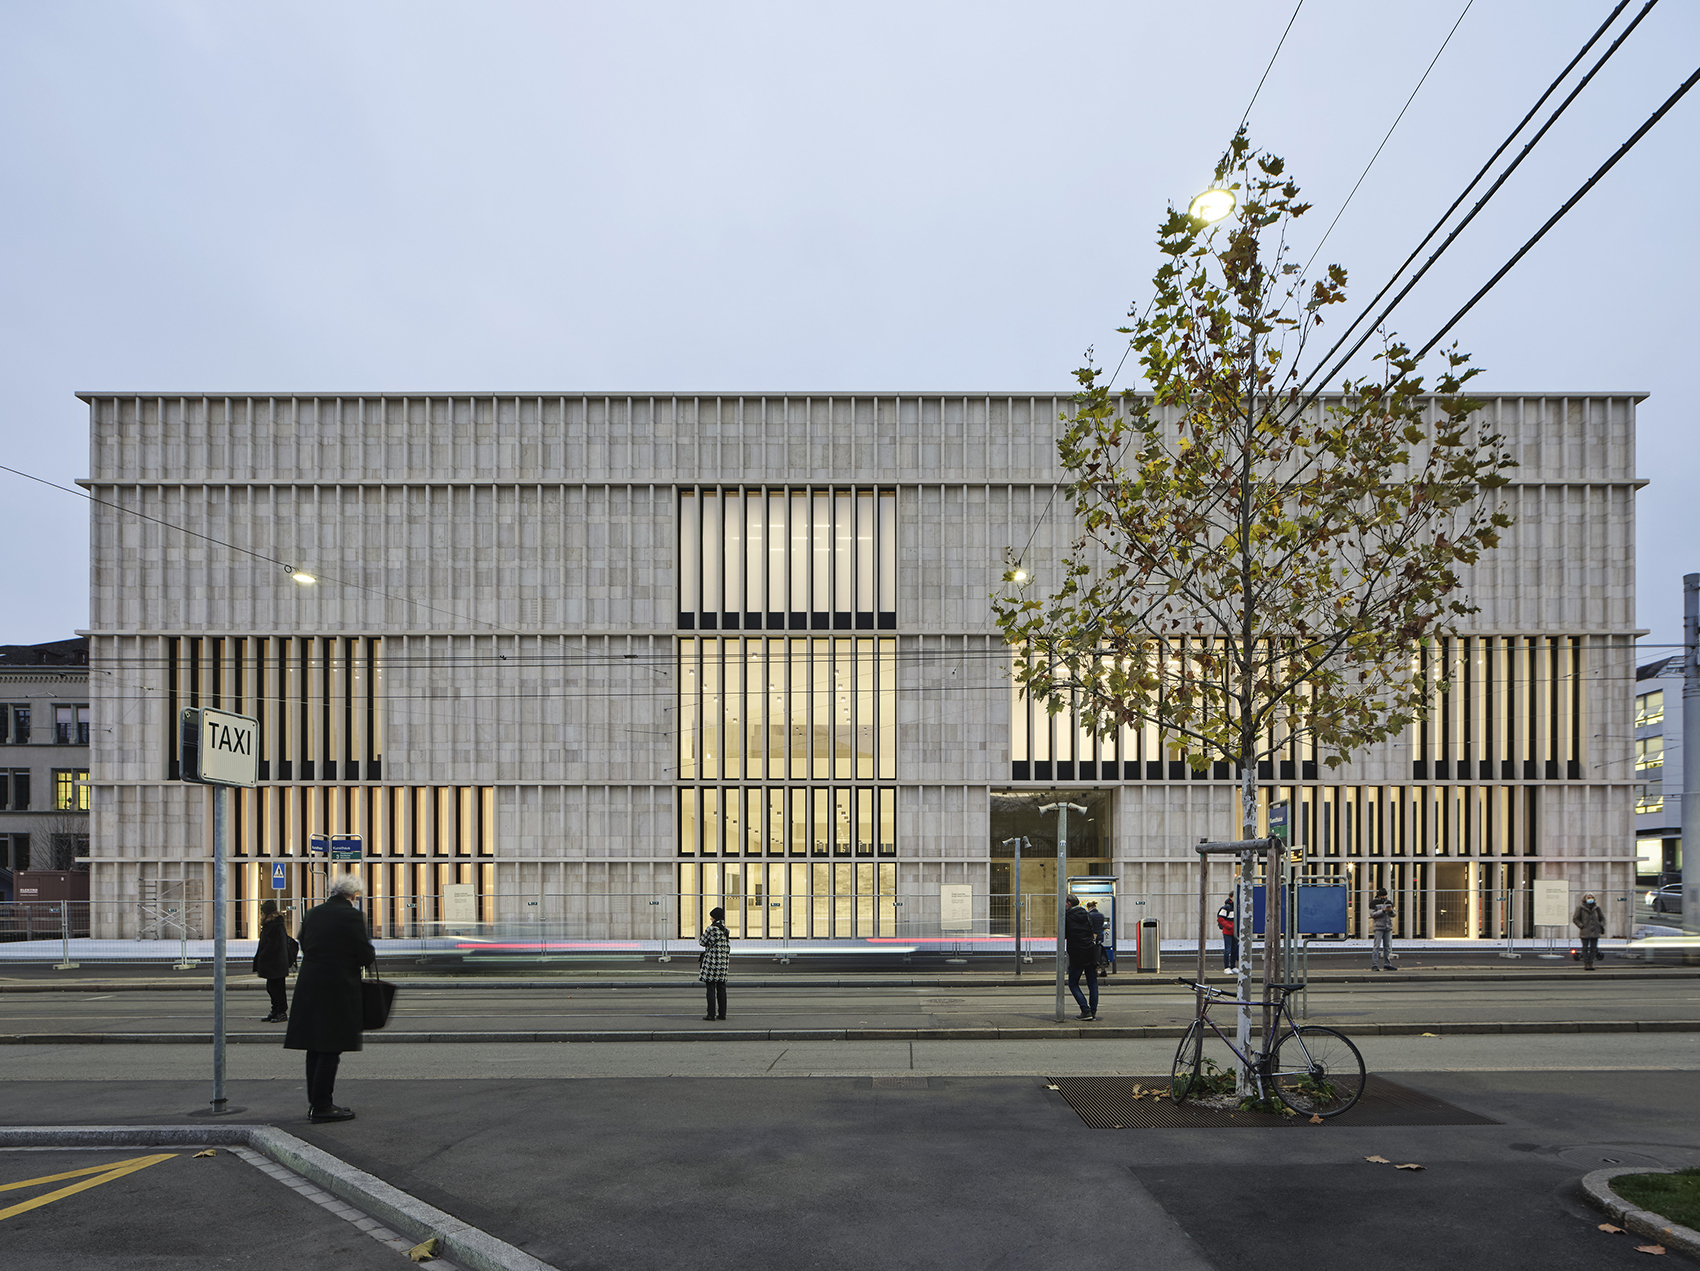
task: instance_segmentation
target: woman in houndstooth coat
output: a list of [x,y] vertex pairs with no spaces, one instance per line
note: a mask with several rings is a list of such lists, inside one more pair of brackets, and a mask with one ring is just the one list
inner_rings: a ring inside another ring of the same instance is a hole
[[711,924],[699,935],[699,944],[705,949],[700,959],[699,980],[705,984],[707,1003],[706,1020],[724,1020],[726,1016],[726,986],[729,967],[729,933],[724,923],[724,909],[717,907],[710,911]]

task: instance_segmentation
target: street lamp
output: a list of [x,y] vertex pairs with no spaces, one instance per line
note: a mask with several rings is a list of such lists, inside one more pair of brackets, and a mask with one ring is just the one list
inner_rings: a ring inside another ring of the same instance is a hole
[[1207,225],[1226,218],[1235,210],[1236,202],[1234,194],[1228,188],[1212,187],[1202,192],[1193,199],[1188,210],[1189,216]]
[[292,580],[301,585],[310,585],[315,584],[317,580],[315,576],[303,569],[298,569],[291,565],[285,565],[285,570],[289,573]]

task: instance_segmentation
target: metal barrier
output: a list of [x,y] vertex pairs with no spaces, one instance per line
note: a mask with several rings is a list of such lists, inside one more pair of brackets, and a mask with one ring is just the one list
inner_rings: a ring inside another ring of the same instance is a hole
[[[361,904],[385,956],[452,957],[477,960],[695,955],[697,928],[679,923],[680,897],[652,892],[475,896],[471,914],[450,918],[444,897],[367,896]],[[713,898],[725,907],[738,956],[767,955],[781,962],[833,952],[1011,956],[1020,967],[1054,949],[1055,893],[1014,896],[973,892],[965,917],[945,921],[937,892],[916,894],[734,895]],[[0,903],[0,963],[166,962],[188,970],[211,956],[212,903],[184,893],[119,901]],[[1563,956],[1575,927],[1533,928],[1531,893],[1526,889],[1452,890],[1394,894],[1396,944],[1462,945],[1499,944],[1507,951],[1543,946]],[[1197,947],[1197,893],[1140,893],[1125,889],[1117,947],[1132,956],[1138,923],[1158,922],[1168,953]],[[1680,916],[1653,914],[1640,892],[1595,892],[1607,916],[1607,939],[1624,939],[1649,926],[1680,927]],[[227,902],[231,958],[251,957],[258,924],[258,898]],[[1368,890],[1348,884],[1347,931],[1332,934],[1347,944],[1369,941]],[[311,900],[282,898],[293,932]],[[1213,922],[1204,935],[1213,952],[1220,944]]]

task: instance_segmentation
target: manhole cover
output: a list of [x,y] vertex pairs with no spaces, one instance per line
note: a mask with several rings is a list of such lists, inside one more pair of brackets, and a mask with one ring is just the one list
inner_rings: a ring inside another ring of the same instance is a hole
[[1607,1146],[1579,1146],[1564,1149],[1558,1153],[1558,1158],[1569,1164],[1590,1171],[1598,1169],[1625,1167],[1643,1167],[1651,1169],[1666,1169],[1665,1162],[1655,1157],[1638,1152]]

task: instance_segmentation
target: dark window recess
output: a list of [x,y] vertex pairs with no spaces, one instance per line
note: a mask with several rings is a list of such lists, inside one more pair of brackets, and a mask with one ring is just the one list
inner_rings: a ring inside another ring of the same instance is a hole
[[1554,780],[1559,778],[1558,762],[1553,759],[1548,759],[1544,761],[1544,773],[1545,779]]
[[1133,781],[1139,779],[1140,763],[1133,761],[1124,761],[1122,765],[1122,780]]
[[763,628],[763,614],[760,612],[748,612],[744,614],[744,623],[745,629],[755,630],[759,630]]
[[1145,765],[1146,769],[1145,780],[1163,780],[1164,771],[1163,762],[1154,760],[1148,760]]
[[786,622],[786,616],[784,612],[769,612],[767,616],[767,624],[770,629],[777,630],[784,629]]
[[1536,762],[1532,759],[1527,759],[1523,761],[1523,775],[1524,779],[1536,779],[1537,775],[1537,767]]
[[808,613],[794,611],[790,613],[789,628],[800,630],[807,629],[808,625]]
[[678,628],[688,630],[695,629],[696,617],[695,613],[679,612]]
[[293,764],[291,760],[287,759],[281,759],[278,763],[278,774],[277,779],[281,781],[288,781],[292,780],[293,768]]
[[1273,761],[1267,760],[1259,760],[1256,766],[1258,779],[1263,780],[1271,780],[1274,776],[1274,765]]
[[257,780],[262,781],[270,780],[270,774],[271,764],[269,760],[265,759],[258,759],[256,765],[256,774]]
[[856,617],[856,628],[871,630],[875,628],[875,615],[870,612],[857,612]]
[[1509,759],[1501,760],[1500,767],[1500,778],[1503,780],[1515,780],[1516,766],[1514,761]]
[[1188,775],[1187,765],[1184,761],[1170,760],[1168,764],[1168,780],[1185,780]]
[[304,781],[311,781],[315,779],[315,763],[311,760],[303,760],[300,765],[301,771],[301,779]]
[[705,613],[701,615],[702,621],[702,629],[707,630],[713,630],[717,629],[717,614],[711,613]]
[[375,781],[381,780],[381,775],[382,763],[381,758],[374,758],[367,763],[368,780]]
[[1098,765],[1094,762],[1080,762],[1078,766],[1078,780],[1095,780],[1097,776],[1097,769]]
[[1295,764],[1290,760],[1279,760],[1278,767],[1278,779],[1285,781],[1293,780],[1295,776]]
[[1057,761],[1056,766],[1056,780],[1075,780],[1075,764],[1071,761]]
[[1434,763],[1434,779],[1439,780],[1450,780],[1450,763],[1446,760],[1436,760]]
[[1491,780],[1492,776],[1492,760],[1483,759],[1478,762],[1478,778],[1482,780]]
[[740,630],[740,614],[736,612],[722,612],[721,617],[721,629],[728,630]]
[[1412,765],[1412,776],[1414,780],[1426,780],[1428,777],[1428,765],[1427,761],[1421,760],[1415,760]]
[[830,616],[827,612],[811,611],[810,629],[830,629]]
[[1230,770],[1230,765],[1226,762],[1217,762],[1212,765],[1211,773],[1213,779],[1220,780],[1229,779],[1231,775]]
[[1012,780],[1021,781],[1030,780],[1031,763],[1025,761],[1012,762]]
[[842,611],[833,611],[833,625],[835,629],[853,629],[853,616],[850,612]]
[[894,611],[881,611],[878,615],[878,629],[887,630],[894,630],[897,626],[896,615]]
[[1052,772],[1052,766],[1050,762],[1034,762],[1034,779],[1042,781],[1053,779]]
[[1300,779],[1310,781],[1318,779],[1318,766],[1315,760],[1303,760],[1300,765]]
[[1575,759],[1571,759],[1567,761],[1567,771],[1566,775],[1568,780],[1580,780],[1582,777],[1581,764],[1579,760]]

